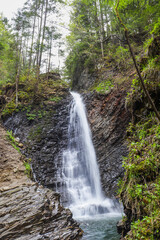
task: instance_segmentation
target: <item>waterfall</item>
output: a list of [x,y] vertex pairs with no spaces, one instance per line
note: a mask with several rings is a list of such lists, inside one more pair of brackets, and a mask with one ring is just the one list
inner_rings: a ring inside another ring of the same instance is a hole
[[74,217],[87,217],[95,215],[110,213],[115,211],[114,205],[111,199],[105,198],[102,192],[100,180],[100,176],[95,153],[94,147],[92,141],[91,133],[87,119],[85,107],[80,94],[73,92],[71,92],[73,99],[70,106],[70,117],[68,129],[68,145],[67,149],[63,153],[63,167],[62,172],[63,180],[65,187],[64,191],[66,198],[68,201],[68,206],[71,210]]

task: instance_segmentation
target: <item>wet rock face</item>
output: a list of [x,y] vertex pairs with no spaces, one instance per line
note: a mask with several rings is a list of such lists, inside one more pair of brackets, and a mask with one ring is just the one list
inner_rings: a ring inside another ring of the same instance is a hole
[[92,131],[93,141],[95,148],[98,162],[101,176],[102,187],[107,196],[112,197],[116,195],[117,185],[118,179],[123,176],[124,171],[122,167],[122,156],[127,156],[127,148],[124,140],[126,132],[126,128],[130,120],[130,114],[125,108],[125,92],[121,91],[112,91],[108,95],[88,94],[85,98],[87,108],[88,112],[88,116]]
[[63,168],[62,167],[62,154],[67,145],[69,113],[69,104],[71,100],[70,93],[67,98],[66,98],[60,102],[45,109],[46,110],[46,114],[42,119],[38,120],[36,119],[31,121],[27,119],[25,112],[21,112],[17,113],[6,121],[5,125],[8,129],[12,130],[15,135],[19,137],[24,144],[26,148],[21,151],[28,157],[32,159],[32,166],[34,174],[35,180],[44,186],[48,187],[54,190],[61,186],[62,182],[59,169]]
[[85,70],[79,69],[79,65],[76,71],[75,74],[75,75],[72,82],[72,87],[74,90],[75,91],[80,91],[85,89],[86,90],[93,86],[94,82],[96,81],[97,77],[96,73],[92,74],[94,73],[89,73],[89,69],[87,68],[83,69]]
[[[61,173],[63,154],[63,150],[67,148],[68,140],[69,105],[72,96],[68,95],[68,97],[59,103],[49,108],[47,114],[41,121],[39,120],[29,121],[26,117],[26,113],[18,113],[4,123],[11,130],[19,137],[26,147],[23,151],[26,155],[32,159],[32,165],[35,179],[41,184],[59,192],[62,194],[62,201],[65,202],[63,198],[63,185]],[[95,148],[99,165],[101,177],[102,187],[106,195],[112,197],[116,195],[117,183],[118,179],[123,175],[122,162],[122,156],[126,156],[127,152],[127,149],[124,143],[124,139],[126,127],[130,119],[130,114],[125,109],[125,92],[121,91],[113,91],[107,95],[101,95],[94,93],[85,94],[84,97],[88,113],[88,117],[93,135],[93,141]]]
[[3,240],[9,239],[12,240],[38,240],[45,239],[56,240],[60,239],[64,240],[79,239],[82,233],[78,226],[78,224],[72,219],[72,215],[69,209],[65,209],[60,205],[59,200],[59,195],[55,193],[48,189],[44,189],[43,187],[38,187],[35,185],[25,186],[21,186],[17,187],[6,190],[1,190],[0,199],[0,239]]
[[15,149],[13,147],[7,139],[7,135],[5,130],[0,124],[0,239],[3,240],[35,240],[48,239],[53,240],[60,239],[64,240],[79,239],[82,234],[82,232],[78,225],[72,218],[72,214],[68,209],[64,209],[60,204],[59,194],[56,193],[37,184],[29,179],[25,173],[25,168],[23,163],[24,157]]

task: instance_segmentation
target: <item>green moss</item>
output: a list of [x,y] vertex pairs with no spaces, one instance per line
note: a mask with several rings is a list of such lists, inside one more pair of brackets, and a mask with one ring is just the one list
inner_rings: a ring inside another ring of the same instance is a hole
[[54,96],[56,97],[52,97],[48,100],[51,101],[58,102],[63,99],[61,98],[63,97]]

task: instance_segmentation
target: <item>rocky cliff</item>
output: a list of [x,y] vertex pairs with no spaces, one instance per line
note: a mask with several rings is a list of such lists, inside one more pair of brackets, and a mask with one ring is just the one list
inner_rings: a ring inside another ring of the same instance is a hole
[[13,240],[25,240],[30,239],[34,240],[47,239],[63,239],[61,240],[70,239],[79,239],[82,233],[76,222],[72,219],[72,215],[69,209],[63,208],[60,204],[60,200],[58,194],[31,181],[25,173],[25,168],[22,159],[22,155],[15,150],[6,139],[6,133],[0,125],[0,198],[0,239],[4,240],[8,239]]
[[89,94],[85,97],[87,106],[88,114],[88,118],[90,122],[91,127],[93,136],[93,142],[96,150],[97,158],[100,170],[101,177],[102,187],[107,196],[112,197],[116,195],[117,185],[118,179],[123,176],[124,171],[122,167],[122,157],[127,155],[127,148],[125,143],[126,129],[131,117],[129,112],[125,108],[125,99],[126,93],[122,90],[112,90],[110,93],[102,95],[94,93],[95,94]]
[[[68,139],[67,140],[69,113],[69,106],[71,99],[70,93],[63,100],[55,104],[47,105],[45,109],[46,114],[42,119],[37,121],[37,119],[31,120],[27,119],[26,112],[20,112],[15,114],[6,121],[5,122],[5,126],[11,130],[23,141],[26,148],[22,150],[24,154],[32,159],[32,166],[34,173],[35,180],[43,185],[61,193],[63,202],[66,202],[63,198],[63,188],[62,190],[63,183],[61,173],[62,175],[62,154],[67,145]],[[122,157],[128,153],[124,143],[125,129],[130,119],[130,115],[125,108],[125,91],[111,91],[110,93],[102,95],[96,93],[84,94],[84,101],[85,101],[88,113],[88,117],[91,127],[93,135],[93,140],[96,151],[98,162],[100,169],[102,186],[104,191],[107,196],[113,197],[116,195],[117,183],[119,177],[123,175],[122,163]]]
[[27,111],[19,112],[14,114],[9,118],[4,123],[7,128],[13,131],[13,132],[24,144],[25,148],[22,149],[22,152],[27,156],[32,159],[32,167],[34,174],[34,178],[36,182],[56,191],[60,191],[63,183],[61,175],[62,165],[62,154],[67,145],[68,128],[69,112],[69,104],[71,100],[70,93],[64,99],[56,103],[50,103],[43,106],[43,112],[45,112],[43,118],[39,119],[31,119],[27,117]]

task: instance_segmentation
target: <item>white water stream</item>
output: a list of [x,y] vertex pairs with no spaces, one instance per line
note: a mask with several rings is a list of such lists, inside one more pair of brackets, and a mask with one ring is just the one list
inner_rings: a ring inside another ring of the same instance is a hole
[[102,191],[101,187],[99,170],[97,165],[96,156],[94,148],[92,141],[90,128],[87,120],[85,107],[81,97],[78,93],[71,92],[73,99],[70,108],[70,120],[68,130],[68,138],[69,140],[67,149],[63,153],[63,181],[65,182],[66,190],[66,197],[68,200],[68,206],[73,213],[73,217],[78,218],[84,217],[87,218],[100,215],[101,214],[114,214],[118,213],[114,205],[113,201],[109,199],[104,197]]

